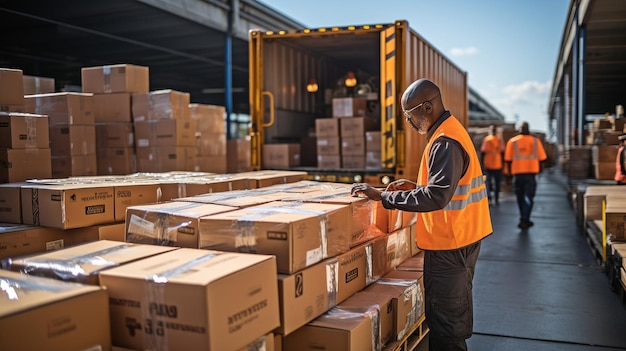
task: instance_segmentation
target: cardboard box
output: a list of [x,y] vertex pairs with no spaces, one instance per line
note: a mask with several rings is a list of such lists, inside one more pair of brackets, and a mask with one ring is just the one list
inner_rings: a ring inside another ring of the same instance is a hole
[[420,252],[413,256],[409,258],[397,266],[396,270],[403,271],[408,271],[423,272],[424,268],[424,252],[420,250]]
[[201,104],[194,103],[189,105],[191,119],[195,120],[197,124],[197,131],[201,133],[204,137],[204,133],[213,134],[226,134],[225,107],[221,106]]
[[50,142],[48,126],[48,117],[44,115],[17,113],[0,112],[0,148],[7,148],[20,149],[29,148],[44,149],[50,147]]
[[626,195],[621,194],[610,193],[606,195],[606,202],[604,224],[607,236],[614,240],[622,241],[622,240],[626,239],[626,232],[624,229],[626,222]]
[[376,329],[379,312],[376,308],[367,309],[364,311],[359,311],[345,310],[337,307],[314,320],[283,339],[283,351],[290,351],[311,350],[344,351],[381,350],[382,346],[380,340],[380,330]]
[[48,115],[49,126],[64,125],[93,125],[95,122],[95,109],[94,105],[93,94],[75,93],[63,92],[59,93],[28,95],[25,96],[25,108],[28,112],[37,114]]
[[134,147],[134,126],[132,123],[120,122],[107,122],[103,123],[95,123],[96,135],[96,144],[98,149],[103,148],[130,148]]
[[367,131],[366,133],[365,131],[366,145],[366,152],[370,152],[379,151],[380,154],[380,152],[382,148],[381,139],[381,132],[379,131]]
[[[215,175],[192,177],[178,181],[178,189],[179,197],[185,197],[198,196],[211,193],[229,192],[235,190],[247,189],[248,182],[246,179],[229,176]],[[162,186],[165,183],[161,183]]]
[[22,223],[21,210],[21,203],[20,192],[21,186],[28,183],[23,182],[13,183],[0,184],[0,223],[7,223],[20,224]]
[[342,162],[342,167],[346,169],[364,169],[365,167],[365,156],[363,155],[353,156],[347,155],[343,155],[341,156]]
[[94,94],[94,118],[96,123],[132,123],[133,121],[132,116],[131,93],[124,92],[122,93],[114,93]]
[[0,68],[0,106],[7,105],[24,105],[24,99],[23,74],[22,70],[14,69]]
[[22,187],[21,192],[23,223],[65,229],[83,227],[114,222],[114,187],[101,184],[76,184],[56,185],[35,184]]
[[265,144],[263,147],[263,163],[262,167],[265,169],[287,169],[300,166],[300,144]]
[[190,94],[185,92],[181,92],[169,89],[132,95],[132,109],[133,119],[135,122],[148,120],[169,119],[177,119],[190,120]]
[[136,172],[135,161],[135,154],[133,148],[97,148],[97,175],[124,175],[131,174]]
[[337,306],[340,309],[347,312],[358,312],[365,313],[375,307],[378,313],[378,319],[371,322],[378,324],[373,326],[375,330],[379,331],[381,344],[386,345],[393,340],[393,335],[394,317],[392,296],[385,294],[376,294],[364,291],[359,291]]
[[126,218],[127,207],[143,205],[154,204],[161,201],[161,185],[156,182],[122,182],[118,183],[114,182],[108,184],[115,186],[115,222],[124,222]]
[[191,120],[161,119],[163,120],[157,120],[139,121],[134,123],[134,127],[135,139],[137,147],[181,146],[196,147],[196,128],[195,121]]
[[[364,159],[365,151],[365,138],[361,135],[362,136],[350,137],[341,137],[341,156],[361,156],[362,159]],[[359,163],[364,164],[364,160]]]
[[341,156],[337,155],[328,155],[318,154],[317,157],[317,164],[319,169],[341,169]]
[[200,203],[213,204],[239,208],[244,208],[280,200],[285,194],[276,190],[263,189],[237,190],[202,194],[189,197],[179,198],[175,201],[193,202]]
[[354,117],[367,116],[367,100],[364,98],[332,98],[332,111],[333,117]]
[[353,137],[359,137],[363,138],[367,132],[371,131],[375,131],[381,127],[376,124],[376,121],[370,117],[354,117],[352,118],[343,118],[339,119],[340,121],[341,134],[340,134],[342,138]]
[[65,232],[72,245],[76,245],[94,241],[105,240],[121,242],[125,242],[125,223],[118,223],[116,224],[100,225],[66,230]]
[[42,350],[57,351],[98,349],[99,350],[111,350],[109,307],[108,295],[106,289],[99,287],[68,283],[44,278],[29,276],[7,271],[0,271],[0,279],[6,286],[4,290],[13,292],[9,294],[0,294],[0,337],[4,350]]
[[311,321],[364,288],[372,278],[368,265],[371,261],[370,252],[365,245],[361,245],[335,257],[330,258],[290,275],[279,274],[278,281],[281,311],[281,324],[276,332],[282,335],[289,335]]
[[388,211],[389,216],[388,223],[388,233],[391,233],[395,231],[400,229],[407,228],[416,223],[417,218],[415,212],[404,211],[402,210],[393,209]]
[[157,172],[180,171],[192,171],[195,167],[196,159],[194,147],[172,146],[146,147],[141,147],[137,146],[136,150],[137,172]]
[[246,172],[251,170],[251,146],[250,139],[235,139],[233,140],[227,140],[227,158],[228,162],[227,167],[228,172],[231,173]]
[[96,130],[95,125],[57,125],[49,127],[50,135],[50,146],[52,156],[75,156],[96,155]]
[[52,177],[51,153],[49,148],[44,149],[0,149],[0,183],[5,183],[22,182],[31,179],[43,179]]
[[254,252],[277,256],[277,266],[280,273],[291,274],[314,264],[328,257],[336,256],[348,250],[350,242],[349,224],[350,220],[350,211],[348,206],[328,204],[276,202],[203,217],[200,224],[200,248],[242,252]]
[[262,170],[258,171],[240,172],[232,176],[232,177],[247,179],[248,183],[246,189],[251,189],[267,187],[275,185],[286,184],[297,182],[306,179],[307,173],[303,171],[277,170]]
[[52,168],[52,178],[64,178],[80,176],[93,176],[97,175],[97,155],[95,154],[67,156],[51,156]]
[[[392,271],[378,281],[364,289],[364,291],[378,295],[386,295],[391,296],[394,313],[394,317],[393,340],[402,340],[406,334],[417,321],[421,318],[424,309],[423,288],[423,282],[420,283],[416,275],[424,275],[420,272],[404,272]],[[406,275],[410,276],[408,279]]]
[[268,333],[249,344],[245,347],[237,351],[282,351],[282,347],[280,348],[276,348],[276,336],[272,333]]
[[38,226],[14,224],[0,224],[0,259],[4,259],[34,254],[52,250],[57,250],[71,244],[68,237],[64,231],[59,229],[38,227]]
[[148,349],[158,345],[171,350],[238,350],[270,332],[279,326],[279,314],[275,258],[271,256],[233,253],[183,248],[101,272],[100,283],[108,288],[111,304],[110,309],[113,344],[132,349]]
[[315,135],[317,138],[338,137],[340,136],[340,127],[339,118],[319,118],[315,120]]
[[213,156],[197,155],[196,158],[196,166],[194,167],[194,171],[208,172],[219,173],[228,173],[227,163],[228,165],[228,159],[226,155]]
[[173,201],[158,204],[135,206],[131,206],[126,209],[126,241],[138,243],[175,246],[191,248],[199,248],[200,229],[201,217],[235,210],[237,208],[220,205]]
[[226,134],[202,133],[196,132],[197,154],[205,156],[227,156],[227,149]]
[[144,245],[128,243],[124,243],[117,241],[99,240],[64,248],[50,252],[12,259],[7,268],[13,271],[35,276],[45,277],[70,282],[76,282],[84,284],[99,285],[98,275],[103,271],[149,257],[177,249],[176,248],[153,245]]
[[24,95],[42,94],[55,92],[55,79],[53,78],[42,77],[26,75],[23,75],[23,79]]
[[382,156],[381,151],[367,151],[365,157],[365,168],[370,170],[375,169],[381,169],[382,167]]
[[341,151],[341,145],[339,137],[317,137],[317,144],[318,164],[319,162],[319,155],[339,155]]
[[301,154],[300,156],[301,166],[306,167],[317,167],[317,137],[305,136],[300,138],[300,144]]
[[149,68],[130,64],[119,64],[115,65],[109,65],[93,67],[82,67],[81,73],[82,88],[83,92],[96,93],[146,93],[149,91]]

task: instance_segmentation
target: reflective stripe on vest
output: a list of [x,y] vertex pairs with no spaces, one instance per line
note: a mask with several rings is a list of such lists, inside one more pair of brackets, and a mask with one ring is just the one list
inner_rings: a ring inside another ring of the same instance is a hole
[[538,159],[537,151],[538,149],[538,142],[537,138],[533,138],[534,140],[533,150],[533,154],[525,156],[519,154],[518,145],[519,140],[514,141],[513,143],[514,151],[513,160],[518,160],[529,159],[531,160]]
[[[464,185],[458,186],[452,199],[444,209],[447,210],[461,210],[465,208],[468,204],[478,202],[484,198],[488,196],[486,189],[483,185],[485,185],[483,175],[473,178],[470,185]],[[465,196],[465,199],[454,199],[458,196]],[[473,189],[479,189],[471,193],[469,192]]]

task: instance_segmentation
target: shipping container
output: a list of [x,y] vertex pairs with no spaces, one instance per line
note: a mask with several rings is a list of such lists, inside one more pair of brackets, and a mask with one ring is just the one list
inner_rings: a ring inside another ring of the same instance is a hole
[[[308,171],[309,179],[350,183],[362,181],[382,185],[399,178],[414,179],[417,174],[420,158],[426,143],[426,137],[410,130],[405,124],[399,99],[407,86],[419,78],[428,78],[440,86],[444,105],[464,126],[468,125],[467,74],[459,68],[409,26],[408,21],[396,21],[395,23],[268,32],[253,30],[249,31],[251,128],[251,165],[254,170],[263,169],[262,147],[266,144],[299,142],[311,136],[316,119],[348,116],[333,116],[333,101],[342,98],[366,99],[366,116],[373,118],[381,133],[379,167],[360,168],[303,166],[296,169]],[[349,87],[345,78],[356,78],[356,85]],[[303,146],[302,153],[312,152]]]

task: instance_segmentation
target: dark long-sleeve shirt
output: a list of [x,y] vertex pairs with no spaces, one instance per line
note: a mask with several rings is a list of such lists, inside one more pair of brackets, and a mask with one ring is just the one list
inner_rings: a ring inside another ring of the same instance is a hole
[[[398,209],[413,212],[428,212],[442,209],[449,203],[453,196],[460,179],[468,169],[470,157],[458,141],[445,136],[440,136],[432,144],[428,160],[428,184],[424,186],[417,186],[415,190],[397,191],[384,191],[381,195],[383,206],[388,209]],[[433,137],[433,133],[446,118],[454,118],[447,110],[430,128],[427,135],[429,140]]]

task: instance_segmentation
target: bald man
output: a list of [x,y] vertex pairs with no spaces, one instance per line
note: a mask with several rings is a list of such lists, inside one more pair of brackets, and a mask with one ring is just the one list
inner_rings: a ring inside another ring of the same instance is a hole
[[373,200],[381,201],[385,208],[417,212],[416,241],[419,248],[425,251],[424,274],[426,320],[430,329],[429,350],[445,351],[450,350],[467,350],[466,339],[472,336],[473,313],[472,283],[481,240],[492,233],[489,205],[481,165],[471,138],[461,123],[444,107],[439,87],[432,80],[420,79],[411,84],[403,94],[401,102],[406,122],[415,132],[427,135],[428,142],[423,153],[416,183],[403,179],[392,183],[383,192],[365,183],[354,184],[352,188],[353,197],[362,194]]

